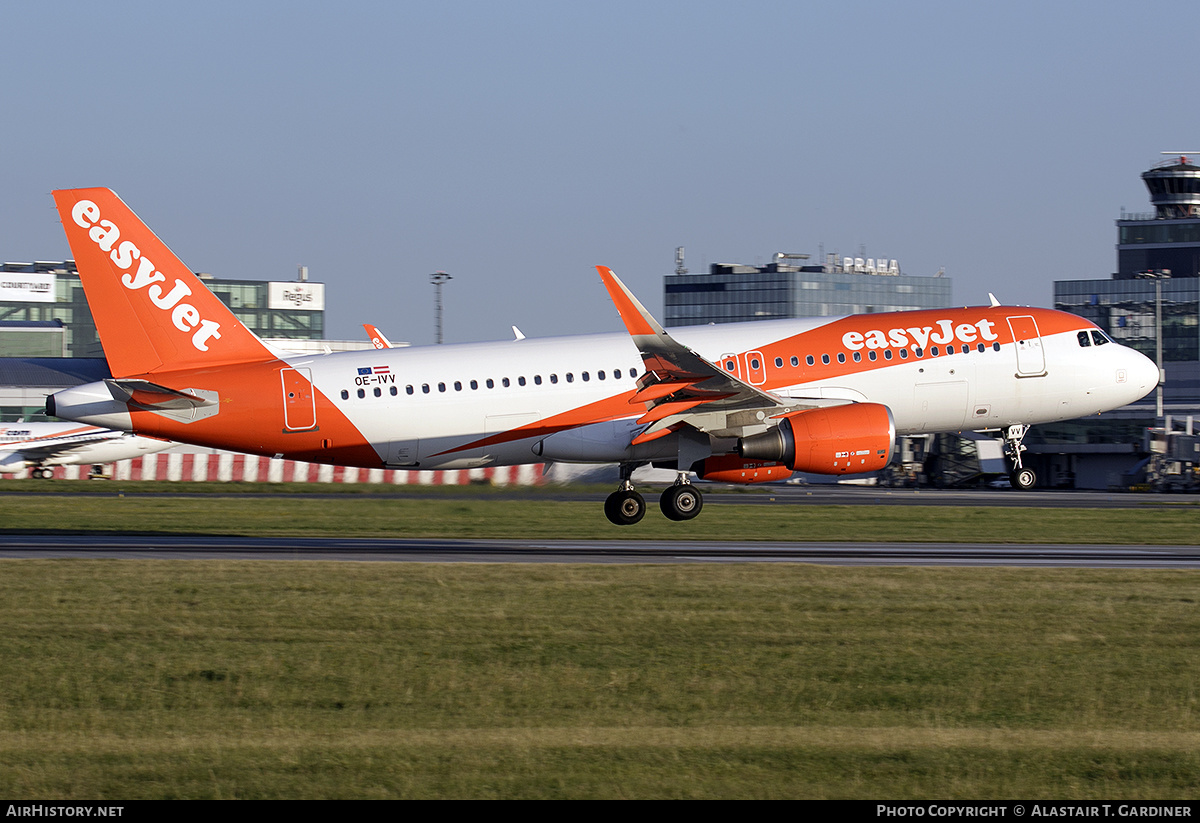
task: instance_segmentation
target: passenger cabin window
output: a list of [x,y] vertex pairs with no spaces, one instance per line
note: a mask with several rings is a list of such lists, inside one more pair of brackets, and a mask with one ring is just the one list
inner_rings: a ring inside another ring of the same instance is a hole
[[799,360],[797,356],[792,356],[790,359],[790,363],[792,367],[798,367],[799,363]]
[[815,362],[813,355],[808,355],[806,358],[806,364],[809,366],[813,366]]
[[510,384],[510,379],[506,377],[505,377],[503,378],[502,379],[502,386],[506,388],[511,386],[511,382]]
[[345,400],[349,398],[349,394],[348,390],[342,390],[341,393],[341,397],[344,401]]
[[518,379],[518,385],[521,386],[525,386],[526,384],[526,378],[523,376],[519,376]]
[[534,377],[534,381],[535,385],[541,385],[542,383],[542,379],[541,375],[535,375]]

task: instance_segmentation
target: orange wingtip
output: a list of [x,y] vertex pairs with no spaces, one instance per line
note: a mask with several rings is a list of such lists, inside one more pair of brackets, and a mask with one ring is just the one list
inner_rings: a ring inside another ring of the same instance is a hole
[[632,335],[654,335],[657,331],[653,320],[648,318],[648,314],[610,268],[598,265],[596,268],[628,332]]

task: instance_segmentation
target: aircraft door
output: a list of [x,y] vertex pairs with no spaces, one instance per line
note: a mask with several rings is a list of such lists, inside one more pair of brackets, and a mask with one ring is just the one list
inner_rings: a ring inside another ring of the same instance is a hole
[[1006,318],[1013,336],[1017,360],[1017,375],[1021,377],[1041,376],[1046,373],[1044,350],[1035,318],[1031,316],[1019,316]]
[[316,429],[314,392],[311,381],[311,373],[309,369],[299,369],[285,368],[280,371],[284,411],[284,422],[286,431],[302,431]]
[[747,381],[753,385],[762,385],[766,380],[766,371],[765,360],[760,352],[756,351],[752,351],[745,354]]

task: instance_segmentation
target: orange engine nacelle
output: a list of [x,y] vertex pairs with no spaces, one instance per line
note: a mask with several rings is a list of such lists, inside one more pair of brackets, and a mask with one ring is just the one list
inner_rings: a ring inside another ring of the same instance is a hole
[[706,458],[694,467],[700,479],[720,482],[746,484],[762,483],[785,480],[791,477],[793,471],[779,462],[766,463],[747,459],[737,455],[723,455]]
[[793,470],[821,474],[863,473],[882,469],[888,464],[895,446],[895,424],[890,411],[884,404],[862,403],[806,410],[785,415],[778,426],[766,432],[738,439],[738,454],[745,459],[780,463]]

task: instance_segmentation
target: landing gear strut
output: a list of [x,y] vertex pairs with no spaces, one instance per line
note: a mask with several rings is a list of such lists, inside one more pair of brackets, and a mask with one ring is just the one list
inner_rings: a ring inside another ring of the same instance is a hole
[[1014,489],[1027,490],[1036,485],[1037,477],[1033,470],[1023,466],[1021,455],[1026,449],[1022,444],[1023,439],[1029,430],[1029,426],[1024,424],[1015,424],[1006,428],[1004,438],[1005,450],[1014,465],[1009,475],[1011,484]]
[[664,515],[669,519],[675,521],[683,521],[692,519],[700,513],[703,505],[703,499],[701,494],[689,481],[685,472],[679,472],[675,484],[665,489],[660,498],[660,507]]
[[636,524],[642,520],[646,511],[646,506],[644,498],[634,490],[630,478],[636,466],[632,464],[621,464],[620,469],[620,488],[608,496],[605,502],[604,508],[606,516],[613,524],[623,526]]

